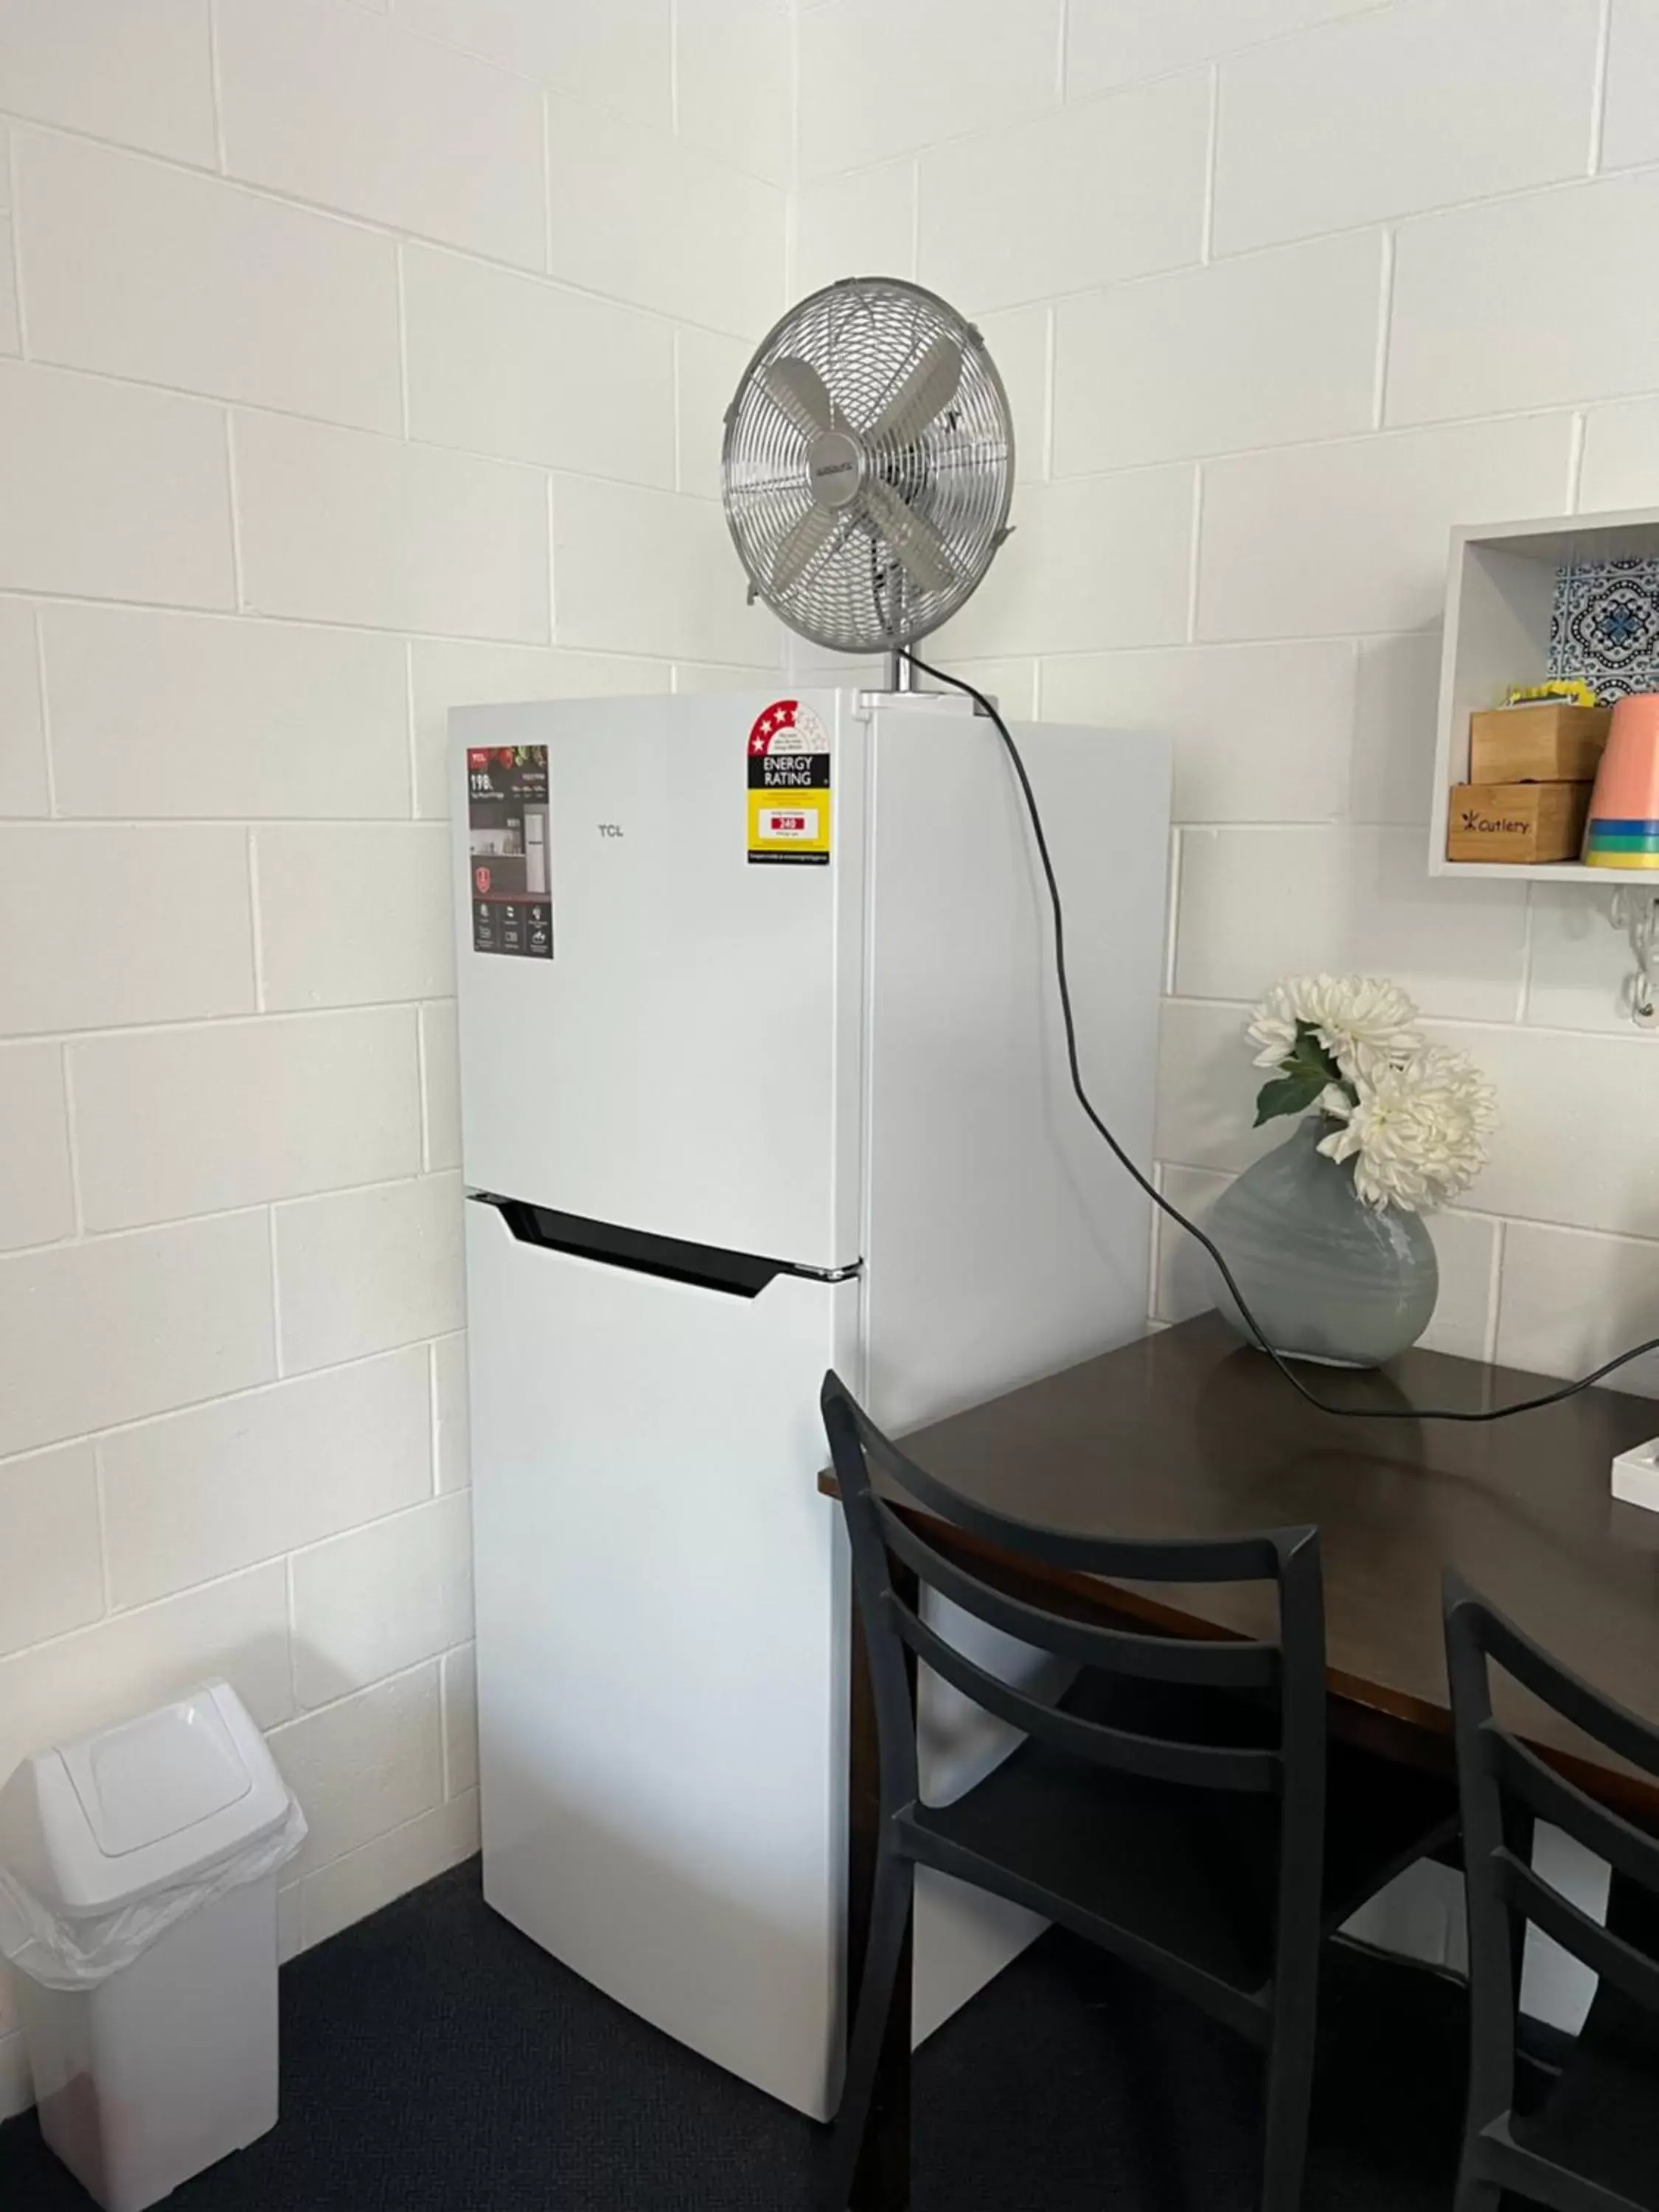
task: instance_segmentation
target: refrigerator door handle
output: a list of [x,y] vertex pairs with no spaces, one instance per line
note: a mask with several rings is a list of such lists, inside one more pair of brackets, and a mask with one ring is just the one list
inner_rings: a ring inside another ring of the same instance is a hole
[[836,1284],[858,1275],[861,1262],[837,1269],[820,1269],[656,1235],[560,1212],[496,1193],[472,1192],[472,1202],[494,1207],[515,1240],[604,1265],[663,1278],[735,1297],[754,1299],[780,1274]]

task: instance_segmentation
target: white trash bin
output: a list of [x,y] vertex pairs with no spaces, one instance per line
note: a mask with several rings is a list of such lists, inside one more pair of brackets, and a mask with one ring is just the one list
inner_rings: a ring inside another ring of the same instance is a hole
[[272,2128],[277,2118],[276,1871],[305,1839],[306,1823],[252,1719],[229,1685],[218,1681],[149,1715],[26,1759],[0,1791],[0,1951],[12,1962],[44,2138],[106,2212],[142,2212],[194,2174]]

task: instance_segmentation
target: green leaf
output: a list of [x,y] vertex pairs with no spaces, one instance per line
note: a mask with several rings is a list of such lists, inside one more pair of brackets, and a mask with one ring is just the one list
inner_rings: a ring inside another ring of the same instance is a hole
[[1304,1068],[1297,1073],[1272,1080],[1263,1085],[1258,1095],[1255,1123],[1257,1127],[1273,1118],[1300,1114],[1307,1110],[1322,1093],[1331,1078],[1322,1069]]
[[1335,1060],[1321,1043],[1312,1024],[1297,1022],[1293,1048],[1279,1062],[1280,1078],[1264,1085],[1258,1095],[1255,1127],[1275,1117],[1300,1114],[1312,1105],[1328,1085],[1343,1082]]

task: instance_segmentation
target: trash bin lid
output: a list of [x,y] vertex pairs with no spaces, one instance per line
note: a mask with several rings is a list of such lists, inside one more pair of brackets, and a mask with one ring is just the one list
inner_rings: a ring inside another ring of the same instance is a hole
[[228,1683],[207,1685],[151,1713],[33,1754],[22,1762],[0,1793],[0,1857],[50,1906],[67,1917],[93,1917],[193,1876],[280,1825],[288,1814],[290,1796],[255,1724]]
[[96,1844],[105,1856],[121,1856],[171,1838],[244,1798],[252,1788],[252,1778],[210,1693],[203,1692],[139,1718],[58,1748]]

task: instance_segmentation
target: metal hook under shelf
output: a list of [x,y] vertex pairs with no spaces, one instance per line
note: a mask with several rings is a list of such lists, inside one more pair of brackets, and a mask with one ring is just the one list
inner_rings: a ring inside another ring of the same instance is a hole
[[1659,890],[1626,888],[1613,893],[1609,915],[1611,926],[1626,933],[1635,964],[1635,973],[1625,981],[1624,1001],[1636,1026],[1644,1030],[1659,1029],[1659,983],[1656,982],[1655,969],[1659,963]]

